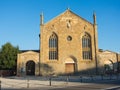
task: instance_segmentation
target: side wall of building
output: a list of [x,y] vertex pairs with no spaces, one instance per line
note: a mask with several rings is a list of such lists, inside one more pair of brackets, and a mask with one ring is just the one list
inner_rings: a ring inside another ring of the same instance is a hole
[[18,75],[22,76],[20,75],[26,75],[27,74],[26,71],[27,73],[27,68],[26,68],[27,66],[27,62],[31,61],[35,63],[35,75],[39,75],[39,53],[31,51],[29,51],[22,53],[18,54],[17,61],[17,75],[20,76]]
[[112,73],[110,72],[114,73],[117,72],[118,64],[118,54],[114,52],[108,51],[101,51],[103,52],[99,52],[98,58],[99,62],[98,60],[100,70],[98,70],[102,72],[100,73]]

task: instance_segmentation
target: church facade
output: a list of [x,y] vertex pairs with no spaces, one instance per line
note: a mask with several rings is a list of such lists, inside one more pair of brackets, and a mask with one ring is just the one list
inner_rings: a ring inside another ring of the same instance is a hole
[[[30,75],[49,75],[54,74],[58,75],[63,74],[73,74],[78,73],[82,74],[87,73],[91,73],[93,74],[98,72],[98,68],[104,66],[103,62],[98,63],[99,61],[99,57],[102,57],[99,52],[98,49],[98,42],[97,29],[96,16],[94,12],[93,17],[93,23],[90,22],[79,16],[70,10],[68,8],[66,11],[61,14],[50,21],[46,23],[44,23],[44,18],[43,14],[41,14],[40,19],[40,51],[29,51],[18,54],[17,65],[17,74]],[[114,61],[116,62],[119,60],[116,58],[114,58]]]

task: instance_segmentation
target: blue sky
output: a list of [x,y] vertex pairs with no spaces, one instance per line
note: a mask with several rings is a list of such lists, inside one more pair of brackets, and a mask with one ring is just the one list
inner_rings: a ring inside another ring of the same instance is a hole
[[120,52],[120,6],[120,0],[0,0],[0,47],[6,43],[7,42],[9,42],[16,46],[18,45],[21,50],[26,50],[39,49],[39,37],[38,37],[40,30],[39,26],[40,24],[40,15],[43,11],[44,15],[44,22],[46,22],[57,16],[63,12],[69,7],[72,11],[85,19],[91,22],[93,22],[93,11],[95,11],[97,16],[98,32],[98,44],[100,49],[109,50],[117,52]]

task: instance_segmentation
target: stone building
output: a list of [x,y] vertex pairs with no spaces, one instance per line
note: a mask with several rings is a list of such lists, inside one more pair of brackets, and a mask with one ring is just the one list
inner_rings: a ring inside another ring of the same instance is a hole
[[109,73],[113,72],[114,73],[118,72],[120,66],[119,62],[120,64],[119,54],[115,52],[107,50],[103,51],[104,50],[101,51],[100,49],[98,56],[98,62],[99,68],[102,70],[99,70],[103,73]]
[[39,73],[39,51],[35,51],[34,49],[34,51],[30,50],[31,51],[22,51],[22,53],[18,54],[17,59],[18,57],[17,62],[17,75],[38,75]]
[[[103,58],[103,57],[107,58],[102,54],[106,53],[99,53],[98,50],[98,42],[97,31],[96,16],[94,12],[93,17],[93,23],[90,22],[83,18],[79,16],[70,10],[68,8],[67,10],[58,16],[46,23],[44,23],[44,18],[43,14],[41,14],[40,19],[40,51],[38,52],[33,51],[29,51],[18,54],[17,67],[17,74],[34,75],[46,75],[55,74],[59,75],[60,74],[64,74],[87,73],[91,73],[93,74],[98,72],[98,67],[99,67],[103,66],[103,62],[98,61],[100,60],[99,57]],[[109,57],[110,59],[108,60],[114,60],[114,62],[116,61],[115,58],[114,54],[113,57]]]

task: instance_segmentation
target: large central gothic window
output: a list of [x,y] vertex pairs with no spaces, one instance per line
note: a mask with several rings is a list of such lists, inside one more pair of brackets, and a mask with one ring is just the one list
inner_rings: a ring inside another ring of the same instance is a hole
[[92,53],[91,42],[91,38],[89,34],[85,33],[82,38],[82,50],[83,60],[91,60],[92,58]]
[[57,60],[58,58],[58,38],[56,34],[54,33],[50,36],[49,41],[49,60]]

